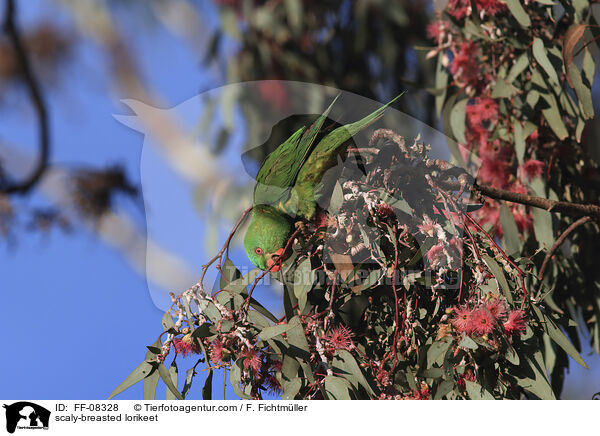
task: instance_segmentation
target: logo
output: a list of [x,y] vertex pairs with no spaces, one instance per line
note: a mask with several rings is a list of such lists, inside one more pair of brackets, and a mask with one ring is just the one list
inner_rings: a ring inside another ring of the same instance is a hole
[[11,404],[2,406],[6,409],[6,428],[9,433],[14,433],[15,429],[48,429],[51,412],[43,407],[31,402],[22,401]]

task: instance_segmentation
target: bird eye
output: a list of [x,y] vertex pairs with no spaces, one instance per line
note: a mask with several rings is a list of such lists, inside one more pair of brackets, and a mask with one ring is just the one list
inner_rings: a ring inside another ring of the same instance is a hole
[[255,249],[255,253],[259,255],[263,254],[262,253],[262,249],[258,247]]

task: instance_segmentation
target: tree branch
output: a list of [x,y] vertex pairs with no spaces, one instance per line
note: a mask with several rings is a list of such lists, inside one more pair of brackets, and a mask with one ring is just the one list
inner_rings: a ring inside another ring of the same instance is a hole
[[491,198],[509,201],[522,204],[544,209],[550,212],[556,212],[571,216],[588,216],[598,220],[600,217],[600,206],[589,204],[583,204],[552,200],[509,191],[492,187],[491,186],[475,184],[472,188]]
[[35,110],[37,116],[39,128],[39,153],[37,165],[31,174],[23,181],[16,183],[7,183],[4,186],[0,185],[0,193],[9,194],[26,194],[39,180],[47,168],[50,148],[48,116],[45,103],[38,83],[33,73],[26,49],[21,39],[20,32],[15,21],[16,10],[14,0],[6,0],[4,25],[4,29],[10,40],[18,60],[21,69],[22,77],[28,90],[31,102]]
[[[588,216],[596,220],[600,220],[600,206],[592,204],[584,204],[552,200],[514,192],[486,185],[482,185],[475,183],[473,186],[473,190],[490,198],[498,200],[503,200],[526,205],[538,208],[544,209],[550,212],[555,212],[574,217]],[[439,184],[446,188],[451,189],[460,189],[462,185],[458,182],[446,181]]]
[[545,257],[538,275],[538,280],[541,282],[549,262],[551,260],[555,253],[569,235],[571,233],[578,227],[591,220],[590,216],[585,216],[574,222],[566,229],[554,243],[550,250]]

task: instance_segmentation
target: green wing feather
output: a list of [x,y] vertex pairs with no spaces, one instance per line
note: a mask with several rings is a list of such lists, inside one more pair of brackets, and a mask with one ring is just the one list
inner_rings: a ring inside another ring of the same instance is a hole
[[316,210],[316,203],[319,197],[319,187],[324,174],[328,170],[336,165],[339,152],[345,151],[341,147],[346,144],[349,139],[357,133],[370,125],[381,117],[388,106],[398,99],[403,94],[400,94],[385,105],[358,121],[350,124],[339,127],[324,137],[314,148],[300,169],[297,176],[294,188],[298,214],[308,220],[313,220]]
[[[327,109],[307,130],[305,126],[298,130],[275,150],[267,156],[257,175],[257,181],[254,192],[254,204],[265,204],[272,205],[278,208],[283,208],[283,204],[289,202],[291,194],[291,189],[294,185],[300,170],[309,155],[314,142],[326,118],[338,97],[336,97]],[[289,209],[281,211],[289,213]]]

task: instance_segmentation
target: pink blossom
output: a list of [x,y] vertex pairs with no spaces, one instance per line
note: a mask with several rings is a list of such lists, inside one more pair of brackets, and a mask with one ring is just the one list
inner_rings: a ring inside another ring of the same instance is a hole
[[436,265],[440,263],[440,259],[443,255],[443,247],[444,247],[442,242],[439,242],[439,243],[430,248],[427,254],[427,258],[429,262],[432,266]]
[[464,304],[466,305],[459,306],[454,309],[455,315],[451,322],[455,330],[459,333],[463,333],[469,334],[472,332],[471,319],[472,310],[468,308],[468,305]]
[[528,159],[530,160],[525,161],[521,168],[526,178],[530,181],[534,178],[540,176],[543,172],[544,163],[538,160],[532,159]]
[[504,322],[503,327],[505,332],[509,335],[513,335],[517,333],[521,333],[525,331],[527,323],[526,319],[525,314],[522,310],[512,310],[508,316],[508,320]]
[[210,346],[210,359],[213,363],[218,364],[222,363],[227,360],[229,360],[230,355],[229,351],[225,348],[223,343],[220,339],[216,339]]
[[346,327],[342,325],[338,325],[337,327],[333,328],[328,338],[327,338],[331,348],[335,350],[341,349],[350,350],[352,346],[352,341],[353,333]]
[[504,11],[506,8],[505,4],[497,0],[476,0],[476,4],[478,9],[484,11],[487,15],[491,16],[495,15],[500,12]]
[[472,41],[466,41],[461,43],[457,50],[453,50],[453,54],[454,56],[450,65],[450,72],[458,82],[465,84],[475,84],[479,82],[480,78],[480,67],[477,60],[478,56],[478,48]]
[[477,175],[482,182],[486,183],[498,188],[502,188],[507,184],[509,172],[507,162],[501,160],[497,158],[492,158],[488,156],[484,156]]
[[271,104],[275,109],[280,111],[284,110],[288,108],[288,103],[287,99],[288,97],[287,92],[281,81],[277,80],[268,80],[259,82],[258,88],[261,95],[263,99]]
[[505,317],[507,313],[507,309],[503,301],[497,298],[496,300],[486,303],[485,307],[497,321]]
[[496,123],[498,118],[498,105],[495,100],[487,97],[483,97],[481,98],[475,98],[472,103],[466,106],[466,113],[469,123],[475,126],[481,126],[481,123],[486,122]]
[[479,307],[473,311],[470,318],[471,330],[481,336],[486,335],[492,332],[494,328],[495,322],[494,318],[490,312],[484,307]]
[[246,370],[251,369],[255,373],[259,372],[261,368],[262,364],[262,359],[259,354],[259,352],[255,349],[247,349],[241,354],[244,358],[243,365]]
[[177,353],[183,355],[181,356],[187,357],[192,354],[196,354],[200,352],[200,348],[196,340],[192,336],[190,332],[181,338],[182,339],[178,338],[173,341],[173,345]]
[[268,375],[265,380],[265,384],[268,392],[272,394],[273,395],[277,395],[281,393],[282,389],[280,384],[276,377],[272,375]]

